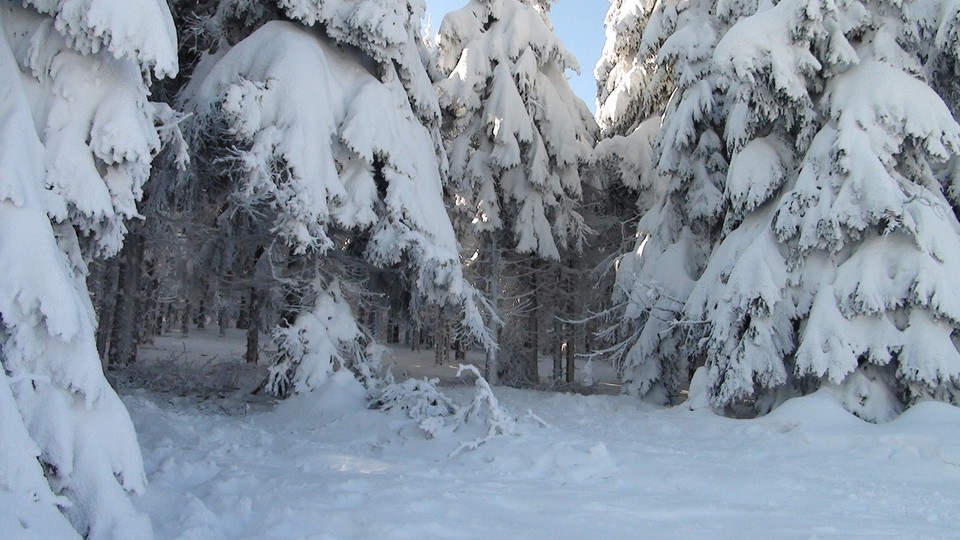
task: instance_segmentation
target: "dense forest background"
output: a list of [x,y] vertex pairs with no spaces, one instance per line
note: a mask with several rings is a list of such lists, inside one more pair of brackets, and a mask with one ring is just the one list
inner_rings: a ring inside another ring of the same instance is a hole
[[[473,0],[444,18],[436,35],[422,33],[422,0],[25,0],[0,2],[0,325],[0,487],[63,509],[73,528],[90,537],[149,535],[149,527],[131,507],[125,492],[144,490],[143,466],[132,423],[103,372],[124,369],[154,336],[214,327],[246,331],[246,362],[270,366],[259,392],[281,397],[312,391],[346,369],[371,390],[383,386],[383,343],[433,348],[438,362],[482,350],[486,382],[519,387],[573,389],[578,362],[612,362],[627,393],[660,405],[677,405],[695,390],[718,414],[763,416],[788,398],[835,387],[848,410],[869,421],[888,421],[922,400],[960,403],[960,299],[955,282],[960,268],[960,127],[957,123],[960,4],[947,0],[780,0],[612,0],[606,21],[606,47],[597,67],[597,115],[571,92],[564,73],[578,65],[551,29],[548,0]],[[552,358],[552,374],[541,379],[537,365],[543,355]]]

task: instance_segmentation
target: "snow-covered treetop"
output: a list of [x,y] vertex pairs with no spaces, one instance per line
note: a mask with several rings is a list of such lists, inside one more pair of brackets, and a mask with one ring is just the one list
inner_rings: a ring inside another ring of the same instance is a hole
[[[32,9],[10,5],[0,10],[0,79],[6,83],[0,94],[4,130],[0,135],[0,204],[5,204],[3,266],[9,288],[0,302],[3,331],[9,336],[4,361],[9,374],[18,361],[26,362],[29,373],[48,378],[65,390],[82,393],[88,404],[99,398],[107,387],[93,341],[94,317],[84,282],[88,258],[114,254],[120,249],[126,229],[125,220],[139,216],[137,205],[150,172],[150,163],[164,141],[156,125],[173,119],[173,112],[165,106],[150,103],[136,59],[114,56],[111,51],[77,52],[57,29],[61,23]],[[66,18],[73,3],[61,2],[60,7],[43,5]],[[110,15],[94,10],[107,20],[123,9]],[[104,11],[107,4],[94,2]]]
[[[810,142],[817,124],[817,116],[806,80],[813,80],[824,67],[830,72],[842,71],[858,61],[857,56],[844,37],[839,25],[823,23],[824,14],[807,10],[807,1],[784,1],[776,6],[743,19],[727,32],[717,46],[714,57],[720,70],[725,74],[722,85],[736,85],[734,95],[736,102],[733,106],[726,125],[726,140],[736,150],[756,132],[775,122],[782,122],[799,131],[798,143],[802,148]],[[815,40],[830,43],[829,65],[824,66],[811,51],[810,43]]]
[[421,22],[426,8],[423,0],[276,0],[288,16],[309,26],[322,25],[326,35],[338,42],[357,47],[381,65],[381,70],[389,67],[396,70],[408,93],[415,111],[420,118],[429,123],[438,122],[439,113],[429,77],[421,60],[418,44]]
[[[438,65],[445,78],[436,84],[441,107],[449,112],[450,159],[451,171],[464,205],[475,213],[474,224],[478,231],[499,231],[507,221],[517,241],[517,250],[555,259],[559,257],[557,244],[582,233],[580,216],[573,210],[573,202],[581,196],[579,164],[589,158],[596,125],[585,105],[572,94],[563,70],[576,67],[575,60],[553,33],[541,2],[537,7],[518,0],[474,1],[445,17],[438,37]],[[504,213],[503,206],[516,204],[518,208]]]
[[24,0],[25,4],[33,5],[37,10],[54,18],[56,30],[67,38],[71,46],[81,53],[95,53],[102,49],[108,50],[115,58],[132,60],[146,70],[152,67],[155,77],[162,78],[175,75],[178,71],[178,51],[176,30],[166,1],[153,0]]
[[642,122],[660,110],[671,89],[668,73],[658,67],[655,56],[642,39],[655,4],[654,0],[613,0],[605,19],[606,40],[602,54],[595,67],[594,74],[598,84],[596,119],[605,135],[628,135]]
[[955,0],[919,0],[911,4],[911,13],[916,16],[918,29],[912,37],[922,49],[925,57],[924,70],[933,87],[944,100],[954,113],[955,117],[960,116],[960,51],[960,3]]
[[[468,5],[445,16],[439,29],[440,67],[444,73],[454,72],[468,48],[475,54],[482,54],[492,61],[507,59],[512,63],[519,62],[522,54],[530,51],[535,54],[535,60],[540,67],[556,63],[561,70],[570,69],[579,70],[579,65],[574,57],[563,45],[553,32],[541,1],[539,10],[530,4],[515,0],[472,0]],[[476,39],[480,39],[485,46],[478,47]],[[495,24],[498,20],[508,24]]]
[[395,0],[364,0],[351,2],[340,0],[277,0],[278,5],[285,10],[288,16],[310,26],[319,23],[325,25],[326,34],[339,41],[351,42],[378,60],[385,61],[401,57],[402,49],[408,38],[408,23],[415,12],[419,21],[425,9],[423,1]]
[[[197,90],[194,106],[203,112],[203,107],[217,106],[225,113],[235,137],[253,144],[242,156],[240,165],[247,173],[246,196],[259,197],[284,210],[284,221],[276,224],[276,231],[300,251],[315,250],[323,251],[332,247],[325,231],[332,221],[345,228],[368,227],[378,221],[374,209],[378,197],[374,176],[380,168],[385,176],[407,178],[413,187],[439,183],[435,157],[422,155],[424,129],[411,112],[399,80],[384,84],[365,68],[361,52],[337,47],[315,32],[284,22],[270,22],[228,52],[209,73]],[[448,248],[456,245],[452,230],[437,228],[417,202],[397,193],[395,201],[399,213],[417,229],[427,231]],[[274,183],[276,166],[285,168],[285,182]],[[324,97],[323,105],[303,110],[319,95]]]
[[[716,6],[710,0],[676,1],[656,3],[643,39],[644,54],[655,55],[657,68],[668,71],[674,89],[665,108],[664,119],[658,141],[660,156],[657,168],[661,175],[678,178],[670,187],[669,213],[677,212],[679,220],[671,219],[662,223],[682,224],[709,236],[713,235],[725,209],[725,202],[722,197],[729,158],[723,140],[720,122],[730,104],[717,96],[721,84],[713,58],[714,49],[728,24],[714,16]],[[673,226],[649,232],[671,236],[677,233],[677,228]]]

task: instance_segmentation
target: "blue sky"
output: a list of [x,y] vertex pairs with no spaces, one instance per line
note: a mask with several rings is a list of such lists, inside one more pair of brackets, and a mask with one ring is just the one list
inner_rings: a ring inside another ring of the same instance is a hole
[[[581,74],[569,73],[571,86],[576,94],[593,110],[596,96],[596,84],[592,73],[603,47],[604,35],[603,20],[609,5],[608,0],[555,0],[550,15],[556,33],[568,49],[575,55],[581,66]],[[438,29],[444,14],[467,5],[467,0],[426,0],[428,12],[434,32]]]

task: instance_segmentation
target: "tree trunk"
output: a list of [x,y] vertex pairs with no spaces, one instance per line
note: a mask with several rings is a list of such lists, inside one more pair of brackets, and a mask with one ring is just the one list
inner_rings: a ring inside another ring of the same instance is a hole
[[164,315],[167,306],[161,302],[159,281],[154,280],[154,290],[153,294],[154,298],[154,305],[153,324],[154,326],[152,330],[153,334],[157,336],[163,335],[164,331]]
[[[489,233],[490,266],[488,273],[488,287],[487,294],[495,316],[501,316],[501,304],[502,300],[501,287],[501,281],[503,269],[503,263],[500,250],[495,237],[495,233]],[[489,385],[496,385],[498,381],[498,352],[500,327],[497,323],[492,321],[490,325],[490,334],[494,345],[486,349],[484,375]]]
[[465,342],[462,336],[458,333],[454,341],[455,363],[462,364],[466,362],[466,347]]
[[390,305],[385,295],[381,295],[375,304],[373,316],[374,320],[374,334],[377,342],[383,344],[389,343],[390,339],[389,325],[390,319]]
[[226,307],[220,307],[218,311],[218,319],[219,337],[226,337],[227,318]]
[[530,281],[531,285],[530,292],[531,304],[528,319],[527,352],[523,368],[524,377],[530,384],[534,385],[539,383],[539,369],[538,365],[539,355],[539,336],[540,294],[538,290],[540,269],[535,261],[531,266],[531,270]]
[[435,365],[445,365],[449,359],[450,343],[450,332],[449,325],[445,317],[441,307],[437,307],[437,320],[435,344]]
[[553,355],[552,378],[555,382],[560,382],[563,378],[563,354],[566,349],[562,331],[562,323],[555,313],[553,325]]
[[561,316],[564,312],[559,308],[563,303],[563,295],[564,291],[563,282],[563,266],[557,263],[556,268],[556,273],[557,277],[556,286],[552,288],[552,293],[551,303],[553,308],[552,312],[553,328],[552,344],[553,348],[553,355],[552,378],[554,382],[560,382],[563,378],[563,358],[565,338],[564,332],[566,324],[561,321]]
[[[141,252],[141,264],[143,265],[139,295],[142,299],[138,308],[138,343],[145,343],[152,342],[152,337],[157,334],[159,311],[158,307],[159,301],[159,284],[154,276],[155,270],[153,261],[145,261]],[[142,241],[141,250],[145,249],[146,241]]]
[[421,350],[422,338],[422,323],[418,320],[414,325],[412,330],[411,351],[414,352]]
[[170,333],[172,330],[173,324],[175,317],[175,307],[173,301],[169,301],[166,305],[166,314],[163,318],[163,328],[160,334]]
[[163,334],[163,307],[158,301],[154,307],[155,312],[153,318],[153,327],[151,330],[154,336],[159,336]]
[[137,309],[140,277],[140,260],[142,253],[142,240],[138,234],[129,234],[126,239],[120,255],[118,278],[118,293],[109,356],[109,363],[127,365],[135,362],[137,351],[137,341],[138,313]]
[[204,330],[206,327],[207,314],[206,311],[206,298],[202,296],[200,299],[197,313],[195,317],[195,323],[196,327],[200,330]]
[[117,298],[118,278],[120,264],[117,258],[106,262],[106,266],[103,276],[103,284],[101,288],[101,297],[98,302],[100,315],[97,332],[97,348],[100,355],[103,370],[108,369],[111,339],[113,330]]
[[[583,281],[583,267],[584,263],[581,259],[571,261],[571,276],[567,281],[570,291],[566,296],[569,302],[567,310],[568,318],[575,320],[583,320],[585,313],[585,285]],[[569,335],[567,339],[566,362],[566,381],[570,383],[575,382],[575,374],[576,354],[580,351],[585,349],[586,330],[585,323],[576,323],[568,326],[572,326],[572,339]]]
[[246,346],[245,359],[247,363],[257,364],[259,359],[259,343],[261,320],[261,313],[262,293],[258,291],[255,287],[250,287],[247,309],[248,314],[247,323]]
[[181,318],[181,335],[186,337],[189,333],[190,314],[192,310],[191,304],[189,300],[187,300],[184,305]]
[[245,330],[249,328],[249,312],[248,299],[246,295],[241,295],[240,303],[235,324],[235,328]]
[[136,281],[137,287],[135,293],[136,300],[134,303],[134,318],[135,324],[133,330],[133,336],[135,348],[134,353],[137,354],[137,350],[140,344],[144,343],[144,340],[149,333],[147,323],[149,316],[147,309],[152,309],[149,300],[151,295],[145,294],[144,287],[146,274],[145,271],[145,252],[146,242],[143,236],[138,235],[138,240],[136,248],[136,267],[137,277]]

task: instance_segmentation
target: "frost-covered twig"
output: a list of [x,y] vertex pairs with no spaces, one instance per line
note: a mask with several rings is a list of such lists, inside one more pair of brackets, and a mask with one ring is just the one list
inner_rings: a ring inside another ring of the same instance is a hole
[[457,411],[457,419],[461,424],[478,417],[481,411],[485,410],[487,414],[486,421],[488,429],[485,435],[471,441],[463,443],[450,453],[448,457],[454,457],[464,450],[474,450],[484,443],[499,435],[518,435],[517,420],[500,404],[486,380],[475,366],[460,364],[456,375],[459,377],[466,371],[474,374],[477,378],[475,383],[476,389],[473,400],[470,405]]
[[[520,435],[517,425],[519,418],[512,416],[506,408],[500,404],[488,382],[475,366],[460,364],[457,373],[458,378],[466,372],[476,376],[474,397],[467,406],[459,406],[437,388],[438,379],[406,380],[399,383],[390,382],[382,388],[374,401],[374,406],[383,410],[403,410],[426,434],[428,438],[433,438],[444,432],[454,432],[465,424],[481,418],[487,425],[487,432],[478,438],[462,443],[450,453],[448,457],[454,457],[465,450],[473,450],[493,438],[504,435]],[[529,409],[521,418],[529,418],[542,427],[547,428],[549,424]]]
[[542,428],[549,428],[553,426],[544,420],[539,416],[533,413],[532,409],[528,409],[522,418],[529,418],[537,423]]

